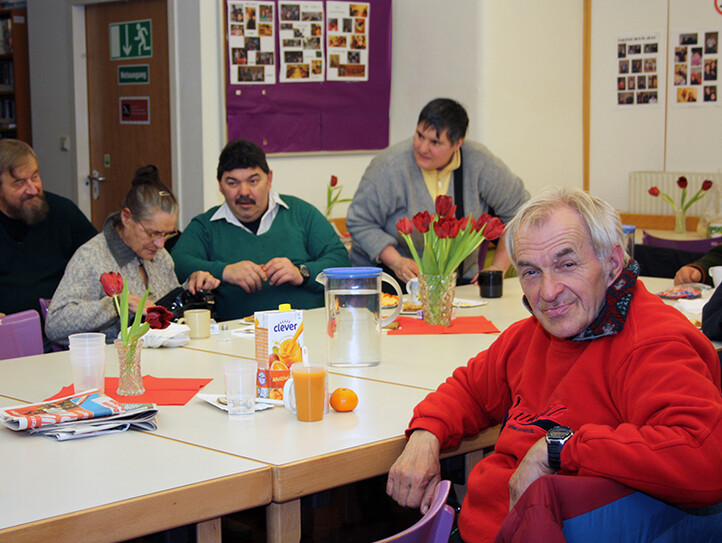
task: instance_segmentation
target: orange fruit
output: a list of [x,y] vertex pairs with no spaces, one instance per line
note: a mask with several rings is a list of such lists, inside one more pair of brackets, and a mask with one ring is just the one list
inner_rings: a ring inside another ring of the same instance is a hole
[[358,404],[358,396],[353,390],[346,388],[338,388],[330,395],[330,405],[335,411],[344,412],[352,411]]
[[270,369],[275,371],[278,370],[287,370],[289,369],[287,365],[280,361],[276,361],[272,364]]

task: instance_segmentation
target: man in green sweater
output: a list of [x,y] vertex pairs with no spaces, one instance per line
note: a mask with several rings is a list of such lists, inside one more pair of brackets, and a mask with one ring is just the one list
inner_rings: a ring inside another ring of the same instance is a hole
[[194,271],[203,270],[223,279],[216,292],[216,308],[220,320],[239,318],[260,310],[278,309],[279,304],[290,303],[295,310],[319,307],[324,304],[322,285],[315,281],[315,276],[325,268],[350,266],[349,256],[330,224],[316,208],[300,199],[289,195],[280,195],[271,189],[273,176],[262,149],[254,143],[240,139],[229,142],[221,153],[217,173],[220,191],[226,202],[195,217],[185,230],[172,251],[176,273],[181,283]]

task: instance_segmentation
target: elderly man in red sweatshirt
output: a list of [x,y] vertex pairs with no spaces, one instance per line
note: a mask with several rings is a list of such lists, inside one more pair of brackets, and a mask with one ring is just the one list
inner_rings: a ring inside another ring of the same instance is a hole
[[[506,243],[524,292],[523,302],[534,315],[509,327],[491,347],[464,365],[416,407],[407,432],[408,444],[388,474],[387,493],[402,505],[427,509],[440,476],[439,452],[488,427],[502,425],[494,453],[484,458],[470,473],[459,519],[458,542],[492,542],[510,510],[527,491],[556,479],[590,488],[593,500],[606,493],[617,497],[638,491],[660,508],[703,507],[722,501],[722,399],[720,393],[720,362],[714,347],[679,311],[666,305],[637,279],[639,266],[624,253],[619,215],[605,202],[579,190],[553,188],[528,201],[507,226]],[[551,512],[547,517],[562,524],[553,489],[535,493]],[[513,530],[529,522],[523,516],[535,508],[524,502],[509,515]],[[561,500],[573,494],[561,489]],[[625,522],[617,523],[621,534],[626,528]]]

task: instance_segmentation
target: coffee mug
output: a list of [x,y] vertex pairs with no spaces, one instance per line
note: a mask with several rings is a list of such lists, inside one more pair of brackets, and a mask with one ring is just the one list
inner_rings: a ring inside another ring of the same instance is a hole
[[505,273],[500,270],[485,270],[479,272],[478,281],[480,292],[480,296],[483,298],[497,298],[502,296],[503,292],[503,274]]
[[406,284],[406,290],[408,294],[407,302],[410,304],[417,305],[421,303],[419,296],[419,287],[418,278],[411,278]]
[[190,339],[197,339],[208,338],[210,335],[210,310],[206,309],[191,309],[184,311],[183,318],[178,320],[178,324],[186,324],[190,329]]
[[323,420],[328,400],[327,373],[326,367],[322,365],[305,365],[301,363],[291,365],[291,374],[284,386],[283,397],[284,407],[296,415],[298,421],[311,422]]

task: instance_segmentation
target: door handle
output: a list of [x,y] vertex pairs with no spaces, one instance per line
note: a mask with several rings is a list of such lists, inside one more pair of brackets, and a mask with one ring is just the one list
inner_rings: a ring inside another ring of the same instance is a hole
[[105,182],[106,178],[101,176],[97,170],[93,170],[91,174],[87,177],[92,187],[92,196],[94,200],[99,199],[99,193],[100,183]]

